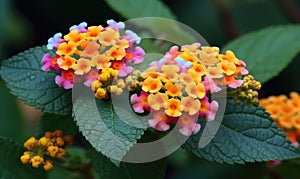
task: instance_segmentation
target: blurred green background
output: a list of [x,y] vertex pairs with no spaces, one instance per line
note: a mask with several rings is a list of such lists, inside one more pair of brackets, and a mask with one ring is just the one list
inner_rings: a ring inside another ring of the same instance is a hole
[[[90,25],[105,24],[106,20],[111,19],[119,21],[126,20],[115,12],[102,0],[74,0],[70,1],[64,0],[46,0],[42,1],[38,0],[0,0],[0,59],[2,60],[32,47],[46,44],[48,39],[58,32],[67,33],[69,27],[84,21]],[[176,16],[177,20],[189,26],[198,32],[212,45],[220,46],[221,47],[231,40],[249,32],[276,25],[295,24],[300,24],[300,0],[164,0],[163,2],[167,5]],[[203,161],[181,150],[170,156],[166,178],[239,178],[243,175],[243,178],[276,178],[286,176],[282,178],[300,177],[300,169],[293,165],[288,166],[287,170],[282,166],[276,168],[260,164],[254,164],[243,166],[234,166],[214,164]],[[40,113],[27,107],[16,101],[15,97],[11,96],[2,81],[0,81],[0,135],[10,137],[21,143],[31,134],[36,120]],[[287,68],[276,77],[264,84],[261,93],[261,97],[266,97],[270,95],[287,94],[291,91],[296,91],[300,92],[299,72],[300,62],[300,55],[298,55]]]

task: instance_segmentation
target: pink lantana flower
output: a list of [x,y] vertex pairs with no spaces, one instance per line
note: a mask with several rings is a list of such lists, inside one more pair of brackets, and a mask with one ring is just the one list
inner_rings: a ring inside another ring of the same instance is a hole
[[87,23],[85,22],[83,22],[78,25],[74,25],[69,28],[70,31],[75,30],[77,30],[78,33],[84,33],[88,31],[86,28],[87,27]]
[[173,118],[167,115],[166,114],[164,110],[163,109],[161,110],[157,110],[159,111],[153,110],[151,110],[152,116],[153,114],[153,119],[149,119],[148,122],[149,125],[159,131],[167,131],[170,127],[168,123],[170,123],[173,119]]
[[86,74],[83,75],[85,76],[83,76],[86,81],[84,83],[85,86],[90,87],[91,87],[92,83],[98,79],[99,71],[100,70],[93,69]]
[[239,60],[237,64],[237,67],[241,74],[244,75],[246,75],[250,72],[244,67],[246,67],[246,63],[244,61],[240,60]]
[[181,57],[177,57],[173,60],[175,60],[177,67],[178,65],[180,69],[180,73],[187,73],[187,69],[192,67],[192,63],[190,61],[186,61],[182,58]]
[[207,76],[205,76],[203,81],[202,84],[204,85],[207,92],[211,92],[212,93],[221,91],[222,90],[219,86],[218,88],[217,84],[212,80],[213,79]]
[[176,46],[172,46],[169,51],[165,54],[163,58],[162,57],[159,61],[155,61],[151,62],[149,66],[157,66],[160,70],[162,66],[166,64],[172,65],[170,64],[172,64],[176,65],[177,63],[174,59],[181,53],[179,52],[178,51],[178,47]]
[[70,89],[74,87],[73,86],[74,72],[71,70],[63,70],[61,76],[56,76],[55,80],[56,84],[60,87],[62,87],[66,89]]
[[142,91],[139,96],[136,94],[132,95],[130,99],[131,103],[133,108],[136,113],[144,113],[146,111],[150,112],[150,106],[148,104],[148,99],[147,101],[148,95],[148,93],[147,93],[143,91]]
[[137,34],[130,30],[126,30],[125,33],[126,34],[124,38],[129,41],[130,47],[131,47],[135,44],[139,44],[141,40],[141,36],[140,38]]
[[166,63],[166,59],[163,58],[158,61],[154,61],[149,64],[149,66],[156,66],[157,67],[157,71],[160,72],[162,71],[160,70],[162,66],[166,64],[165,61]]
[[177,57],[181,52],[178,51],[178,46],[172,46],[168,52],[166,53],[165,58],[169,60],[170,60],[174,61],[172,60]]
[[179,131],[182,134],[186,136],[189,136],[198,133],[201,127],[201,125],[195,122],[198,118],[198,113],[194,115],[190,115],[187,113],[183,113],[182,116],[179,117],[178,124],[181,127]]
[[133,71],[133,67],[129,66],[126,66],[126,64],[124,62],[122,66],[119,70],[119,72],[118,76],[123,77],[127,76],[127,75]]
[[134,62],[134,64],[138,64],[143,62],[144,61],[144,57],[145,53],[143,49],[140,47],[138,46],[136,47],[134,52],[126,52],[126,57],[125,55],[126,62]]
[[53,59],[50,55],[50,54],[47,53],[43,56],[42,61],[42,65],[43,63],[42,70],[44,71],[48,71],[52,69],[59,72],[61,70],[56,62],[57,58],[57,57],[56,55]]
[[219,108],[218,102],[216,101],[212,101],[210,104],[210,106],[207,111],[206,116],[206,121],[213,121],[215,118],[217,112]]
[[158,72],[162,72],[161,71],[160,69],[162,68],[162,66],[166,64],[171,65],[176,65],[176,61],[174,61],[173,57],[170,56],[170,55],[166,55],[158,61],[154,61],[149,64],[149,66],[156,66],[158,70]]
[[57,49],[60,44],[61,43],[65,41],[61,38],[62,36],[62,34],[60,33],[56,33],[53,37],[48,40],[47,49],[50,50],[55,49],[53,48]]
[[212,101],[210,104],[209,99],[208,97],[204,97],[201,101],[201,106],[199,115],[199,119],[201,117],[206,117],[206,121],[213,121],[215,118],[215,116],[219,108],[218,102],[216,101]]
[[239,87],[243,84],[243,80],[234,80],[232,83],[228,84],[229,87],[234,88],[235,88],[235,89]]
[[120,29],[124,29],[125,28],[125,24],[122,22],[117,22],[111,19],[112,20],[107,20],[108,27],[114,29],[114,30],[119,32]]
[[190,45],[183,45],[181,48],[181,49],[186,50],[191,53],[197,52],[201,45],[200,43],[194,43]]

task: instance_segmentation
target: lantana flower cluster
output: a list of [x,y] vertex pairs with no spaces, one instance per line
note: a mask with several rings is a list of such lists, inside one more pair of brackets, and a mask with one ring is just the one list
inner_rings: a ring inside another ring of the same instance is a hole
[[300,95],[296,92],[292,92],[289,94],[290,98],[289,97],[285,95],[273,96],[263,99],[260,100],[260,106],[262,106],[267,109],[266,110],[271,116],[283,131],[285,131],[287,135],[287,137],[292,143],[295,147],[299,147],[300,135]]
[[55,55],[51,56],[49,53],[45,54],[42,60],[43,65],[42,70],[46,71],[53,70],[59,73],[55,79],[57,85],[66,89],[71,89],[75,83],[83,82],[88,87],[92,87],[97,98],[106,98],[107,96],[108,88],[112,93],[120,94],[124,85],[120,82],[114,86],[110,87],[112,79],[116,77],[123,77],[128,75],[133,69],[131,66],[127,66],[128,63],[138,64],[143,62],[145,53],[143,49],[135,45],[140,43],[141,38],[133,32],[129,30],[123,31],[126,25],[122,22],[116,22],[113,20],[107,20],[108,27],[96,26],[91,26],[87,27],[87,23],[84,22],[73,26],[69,29],[71,31],[66,35],[62,36],[62,34],[58,33],[48,40],[47,48],[50,50],[55,50]]
[[71,135],[69,135],[63,136],[63,134],[61,130],[57,130],[53,132],[46,132],[44,136],[39,139],[37,139],[34,137],[29,138],[24,144],[24,146],[28,151],[24,152],[20,159],[23,164],[31,164],[33,168],[34,167],[37,168],[41,166],[43,166],[44,170],[51,170],[53,167],[53,163],[52,159],[55,158],[61,159],[62,158],[66,155],[66,151],[64,148],[69,145],[73,144],[73,139]]
[[[55,70],[58,74],[55,79],[57,85],[66,89],[71,89],[75,83],[83,82],[88,87],[95,91],[95,97],[99,99],[107,98],[112,94],[121,95],[124,88],[128,88],[131,94],[130,99],[133,109],[137,113],[152,113],[152,119],[147,120],[150,126],[160,131],[166,131],[170,129],[170,124],[178,124],[180,127],[180,133],[187,136],[197,133],[201,127],[197,120],[203,117],[208,121],[214,120],[219,107],[218,102],[211,99],[211,94],[229,88],[239,91],[247,91],[246,97],[242,95],[242,98],[249,99],[250,102],[257,98],[256,90],[261,87],[252,85],[253,79],[249,77],[243,79],[249,72],[245,69],[246,65],[243,61],[238,59],[232,51],[228,50],[225,54],[220,54],[219,47],[206,47],[196,43],[189,45],[185,45],[180,48],[177,46],[172,46],[162,59],[152,62],[149,67],[144,71],[135,70],[129,64],[138,64],[143,62],[145,53],[143,49],[136,45],[140,43],[141,38],[136,34],[129,30],[123,31],[126,25],[122,22],[116,22],[113,20],[107,20],[108,27],[96,26],[87,27],[87,23],[82,23],[71,27],[69,33],[62,37],[62,33],[58,33],[49,39],[47,47],[50,50],[55,50],[55,55],[45,54],[42,60],[44,71]],[[244,84],[243,90],[237,90]],[[251,89],[246,87],[251,83]]]
[[211,101],[209,97],[212,93],[219,92],[224,88],[239,88],[244,83],[240,77],[249,73],[245,68],[246,64],[235,56],[233,52],[228,50],[225,54],[219,54],[219,47],[200,47],[199,42],[194,44],[182,46],[180,51],[178,46],[172,46],[162,59],[152,62],[149,67],[143,72],[136,71],[126,78],[126,82],[133,94],[131,97],[131,103],[135,112],[140,113],[151,112],[153,118],[147,121],[150,126],[160,131],[166,131],[170,129],[170,124],[178,124],[180,128],[179,132],[187,136],[197,133],[201,127],[197,122],[198,118],[205,117],[207,121],[211,121],[215,119],[216,112],[218,111],[219,106],[217,101]]

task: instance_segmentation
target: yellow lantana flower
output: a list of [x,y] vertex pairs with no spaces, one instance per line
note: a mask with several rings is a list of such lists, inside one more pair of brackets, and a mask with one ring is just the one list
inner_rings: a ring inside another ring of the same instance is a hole
[[148,102],[152,109],[153,108],[155,110],[159,110],[165,106],[165,102],[168,100],[168,96],[166,94],[162,93],[158,93],[154,94],[149,94],[148,98]]
[[83,58],[81,58],[76,62],[78,63],[74,65],[74,69],[75,71],[74,73],[78,75],[81,75],[90,71],[91,69],[91,65],[92,67],[91,61]]
[[149,77],[142,83],[142,89],[146,92],[155,93],[159,91],[162,87],[163,86],[161,80],[157,78],[153,78]]
[[182,112],[181,114],[181,104],[180,100],[172,98],[170,99],[166,102],[165,109],[165,113],[170,116],[174,117],[178,117],[181,116]]
[[190,115],[193,115],[197,113],[198,111],[199,113],[200,105],[200,101],[197,99],[192,98],[194,97],[188,96],[186,97],[182,97],[181,100],[182,110],[186,112]]

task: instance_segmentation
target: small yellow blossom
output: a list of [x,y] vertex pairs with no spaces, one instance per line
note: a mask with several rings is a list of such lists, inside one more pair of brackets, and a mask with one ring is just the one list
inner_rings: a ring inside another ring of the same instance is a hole
[[51,141],[52,140],[48,140],[50,139],[46,137],[43,137],[39,139],[38,144],[39,145],[45,147],[49,147],[47,146],[53,145]]
[[89,37],[95,37],[100,36],[98,35],[102,32],[103,28],[100,24],[99,26],[92,26],[88,27],[88,33],[87,31],[86,35],[88,38],[89,40]]
[[205,69],[204,69],[202,64],[199,64],[197,63],[192,65],[192,69],[196,70],[194,71],[197,72],[198,75],[202,77],[205,73]]
[[178,96],[179,98],[182,94],[181,89],[182,89],[182,85],[178,83],[177,84],[173,84],[171,81],[167,81],[169,82],[166,82],[165,86],[166,90],[166,94],[171,96],[174,97]]
[[179,78],[181,83],[184,83],[182,84],[187,85],[191,83],[195,83],[192,77],[188,74],[184,73],[180,73]]
[[59,45],[57,50],[56,53],[57,54],[61,56],[71,56],[76,50],[76,45],[73,43],[68,43],[64,42]]
[[217,66],[215,67],[207,67],[205,70],[206,75],[210,77],[211,78],[221,78],[223,77],[223,73],[221,69],[221,67]]
[[190,96],[194,98],[198,98],[202,99],[205,95],[205,88],[203,84],[202,83],[198,83],[197,85],[190,83],[192,84],[188,84],[185,88],[185,92],[186,92],[188,96]]
[[38,141],[34,138],[36,137],[32,137],[30,138],[24,143],[24,147],[28,149],[29,150],[33,150],[36,146]]
[[187,61],[191,62],[192,63],[197,63],[198,61],[197,57],[186,49],[185,48],[184,52],[177,56],[180,57],[186,60]]
[[95,97],[101,99],[102,99],[107,97],[107,95],[106,91],[102,88],[98,88],[95,94]]
[[82,42],[81,41],[85,39],[85,34],[81,33],[77,33],[79,32],[77,30],[73,30],[69,32],[70,33],[66,35],[65,34],[64,39],[77,45],[78,45]]
[[92,90],[95,91],[102,86],[102,83],[99,81],[97,80],[93,82],[92,85]]
[[163,65],[161,68],[162,72],[166,78],[172,81],[177,81],[178,77],[179,67],[175,65]]
[[58,148],[58,151],[56,155],[57,158],[63,158],[66,154],[66,150],[62,148]]
[[185,97],[181,98],[182,110],[186,112],[190,115],[193,115],[197,113],[198,111],[199,113],[200,105],[200,101],[197,99],[192,98],[194,97],[189,96],[187,97]]
[[178,117],[181,116],[182,112],[181,114],[181,104],[180,100],[172,98],[170,99],[166,102],[165,109],[165,113],[170,116],[174,117]]
[[63,136],[63,134],[61,130],[57,130],[53,132],[46,132],[43,137],[39,139],[35,139],[34,137],[29,138],[24,144],[24,146],[29,150],[25,152],[24,152],[20,159],[23,164],[31,164],[33,168],[34,167],[37,168],[41,166],[47,171],[53,168],[53,164],[51,160],[45,160],[50,157],[61,158],[65,156],[66,154],[64,147],[68,145],[71,145],[73,141],[72,136],[68,135],[67,136]]
[[25,153],[20,157],[21,162],[24,164],[29,163],[31,159],[30,153],[26,152],[28,153],[23,152]]
[[222,60],[220,64],[221,66],[221,68],[224,74],[225,73],[227,75],[233,75],[235,73],[236,69],[236,67],[234,63],[233,62],[225,61],[227,60]]
[[91,61],[92,65],[96,67],[98,69],[105,69],[110,67],[111,65],[111,63],[109,59],[104,55],[97,55],[93,56]]
[[83,75],[85,73],[89,72],[91,69],[91,65],[92,67],[91,61],[83,58],[81,58],[76,62],[78,63],[74,65],[74,69],[75,71],[74,73],[78,75]]
[[221,54],[219,54],[218,58],[221,60],[225,60],[229,62],[237,63],[238,61],[238,60],[235,55],[231,50],[227,50],[225,53],[225,55]]
[[191,76],[195,83],[200,83],[202,80],[202,76],[198,75],[198,74],[193,68],[189,68],[191,69],[188,69],[188,75]]
[[50,146],[47,148],[47,152],[48,151],[50,156],[53,157],[55,157],[58,152],[58,149],[60,149],[56,146]]
[[53,168],[53,165],[51,161],[49,160],[47,160],[44,165],[43,167],[45,171],[49,171],[50,170]]
[[101,44],[105,45],[106,46],[110,46],[115,44],[117,39],[119,38],[119,33],[118,33],[114,30],[110,28],[107,28],[107,29],[99,34],[98,38]]
[[116,47],[121,48],[123,48],[124,49],[129,47],[129,43],[126,39],[122,39],[118,38],[115,43]]
[[162,93],[159,93],[159,92],[155,94],[149,94],[148,98],[148,102],[151,107],[152,109],[153,107],[153,109],[158,111],[159,110],[165,106],[165,102],[168,100],[168,96],[166,94]]
[[68,70],[74,67],[76,61],[77,60],[69,56],[65,56],[64,58],[59,58],[57,59],[57,63],[59,66],[61,68],[65,70]]
[[64,139],[61,137],[57,137],[56,140],[56,145],[60,147],[64,146]]
[[120,60],[125,57],[126,53],[124,48],[122,48],[120,47],[115,49],[110,53],[108,58],[111,60]]
[[155,93],[159,91],[162,87],[163,86],[161,81],[160,80],[160,79],[148,77],[142,84],[142,89],[146,92]]
[[42,156],[35,155],[37,156],[32,157],[30,161],[32,165],[34,168],[38,168],[43,162],[44,164],[44,158],[40,157]]

